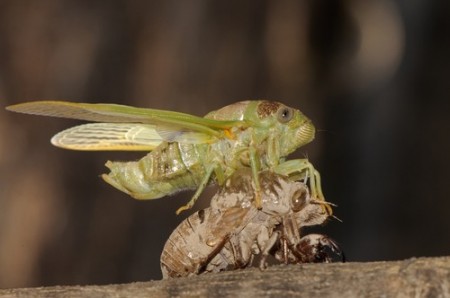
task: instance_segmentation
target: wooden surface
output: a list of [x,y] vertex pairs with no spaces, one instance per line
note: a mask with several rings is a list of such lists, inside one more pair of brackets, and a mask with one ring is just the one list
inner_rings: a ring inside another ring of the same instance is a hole
[[196,277],[134,283],[128,284],[96,286],[63,286],[43,288],[8,289],[0,291],[1,297],[152,297],[281,297],[291,297],[295,296],[314,297],[450,297],[450,256],[439,258],[413,258],[402,261],[386,262],[314,264],[283,266],[273,266],[264,271],[254,268],[216,274],[209,274]]

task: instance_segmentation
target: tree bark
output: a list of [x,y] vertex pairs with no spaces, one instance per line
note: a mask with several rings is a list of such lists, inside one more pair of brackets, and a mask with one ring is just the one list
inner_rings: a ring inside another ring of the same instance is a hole
[[195,277],[124,284],[97,286],[64,286],[0,290],[0,295],[8,297],[106,297],[235,297],[290,297],[294,296],[317,297],[450,297],[450,257],[414,258],[401,261],[379,262],[290,265],[271,266],[265,272],[255,268],[233,271],[216,274],[207,274]]

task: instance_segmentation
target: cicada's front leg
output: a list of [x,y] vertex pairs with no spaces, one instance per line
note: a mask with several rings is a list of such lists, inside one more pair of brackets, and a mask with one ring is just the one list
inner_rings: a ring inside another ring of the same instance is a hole
[[305,179],[309,179],[310,190],[312,197],[320,203],[324,202],[323,203],[325,209],[331,216],[332,212],[331,206],[326,202],[322,191],[320,174],[309,161],[308,159],[297,159],[286,161],[274,167],[274,171],[278,174],[289,176],[299,176]]
[[274,171],[278,174],[289,176],[296,176],[300,175],[306,179],[310,179],[309,182],[311,189],[311,195],[316,198],[320,200],[324,200],[324,198],[321,187],[321,181],[320,174],[314,167],[307,159],[296,159],[286,161],[274,167]]

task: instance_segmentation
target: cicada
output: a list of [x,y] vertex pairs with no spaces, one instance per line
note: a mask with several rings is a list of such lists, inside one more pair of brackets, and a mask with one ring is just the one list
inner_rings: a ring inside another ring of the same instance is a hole
[[161,257],[161,267],[163,278],[180,277],[249,267],[256,256],[260,257],[259,268],[265,270],[267,257],[271,255],[278,261],[289,264],[316,262],[330,262],[331,258],[328,254],[327,249],[340,255],[340,249],[334,241],[326,236],[318,234],[301,235],[301,228],[324,223],[331,215],[331,208],[323,208],[328,202],[313,200],[305,183],[266,171],[260,173],[262,197],[262,209],[258,209],[251,203],[254,199],[254,184],[250,173],[243,168],[231,176],[211,201],[211,207],[196,212],[182,222],[173,232],[165,244]]
[[6,108],[11,111],[39,115],[77,119],[95,122],[72,127],[57,134],[50,140],[53,145],[67,149],[92,151],[97,150],[130,150],[151,151],[138,161],[124,162],[107,162],[110,173],[101,176],[107,183],[139,200],[154,199],[170,195],[185,189],[197,189],[192,198],[185,206],[178,209],[176,214],[192,207],[197,199],[208,184],[215,183],[221,185],[237,169],[245,167],[251,168],[255,186],[255,205],[261,207],[261,192],[258,176],[261,170],[269,169],[277,174],[310,177],[311,192],[314,197],[323,200],[319,173],[307,159],[285,160],[286,156],[302,146],[312,141],[315,134],[315,128],[310,120],[302,113],[279,102],[258,100],[238,102],[209,113],[204,117],[200,117],[172,111],[131,107],[126,105],[77,103],[58,101],[37,101],[18,104]]

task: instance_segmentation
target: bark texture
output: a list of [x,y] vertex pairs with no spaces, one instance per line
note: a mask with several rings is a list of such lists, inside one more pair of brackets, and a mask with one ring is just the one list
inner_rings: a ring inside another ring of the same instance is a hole
[[95,286],[65,286],[0,290],[0,296],[5,297],[105,297],[236,297],[291,297],[295,296],[314,297],[450,297],[450,257],[441,257],[437,258],[414,258],[400,261],[356,263],[311,264],[269,267],[265,272],[255,268],[186,278],[113,285]]

